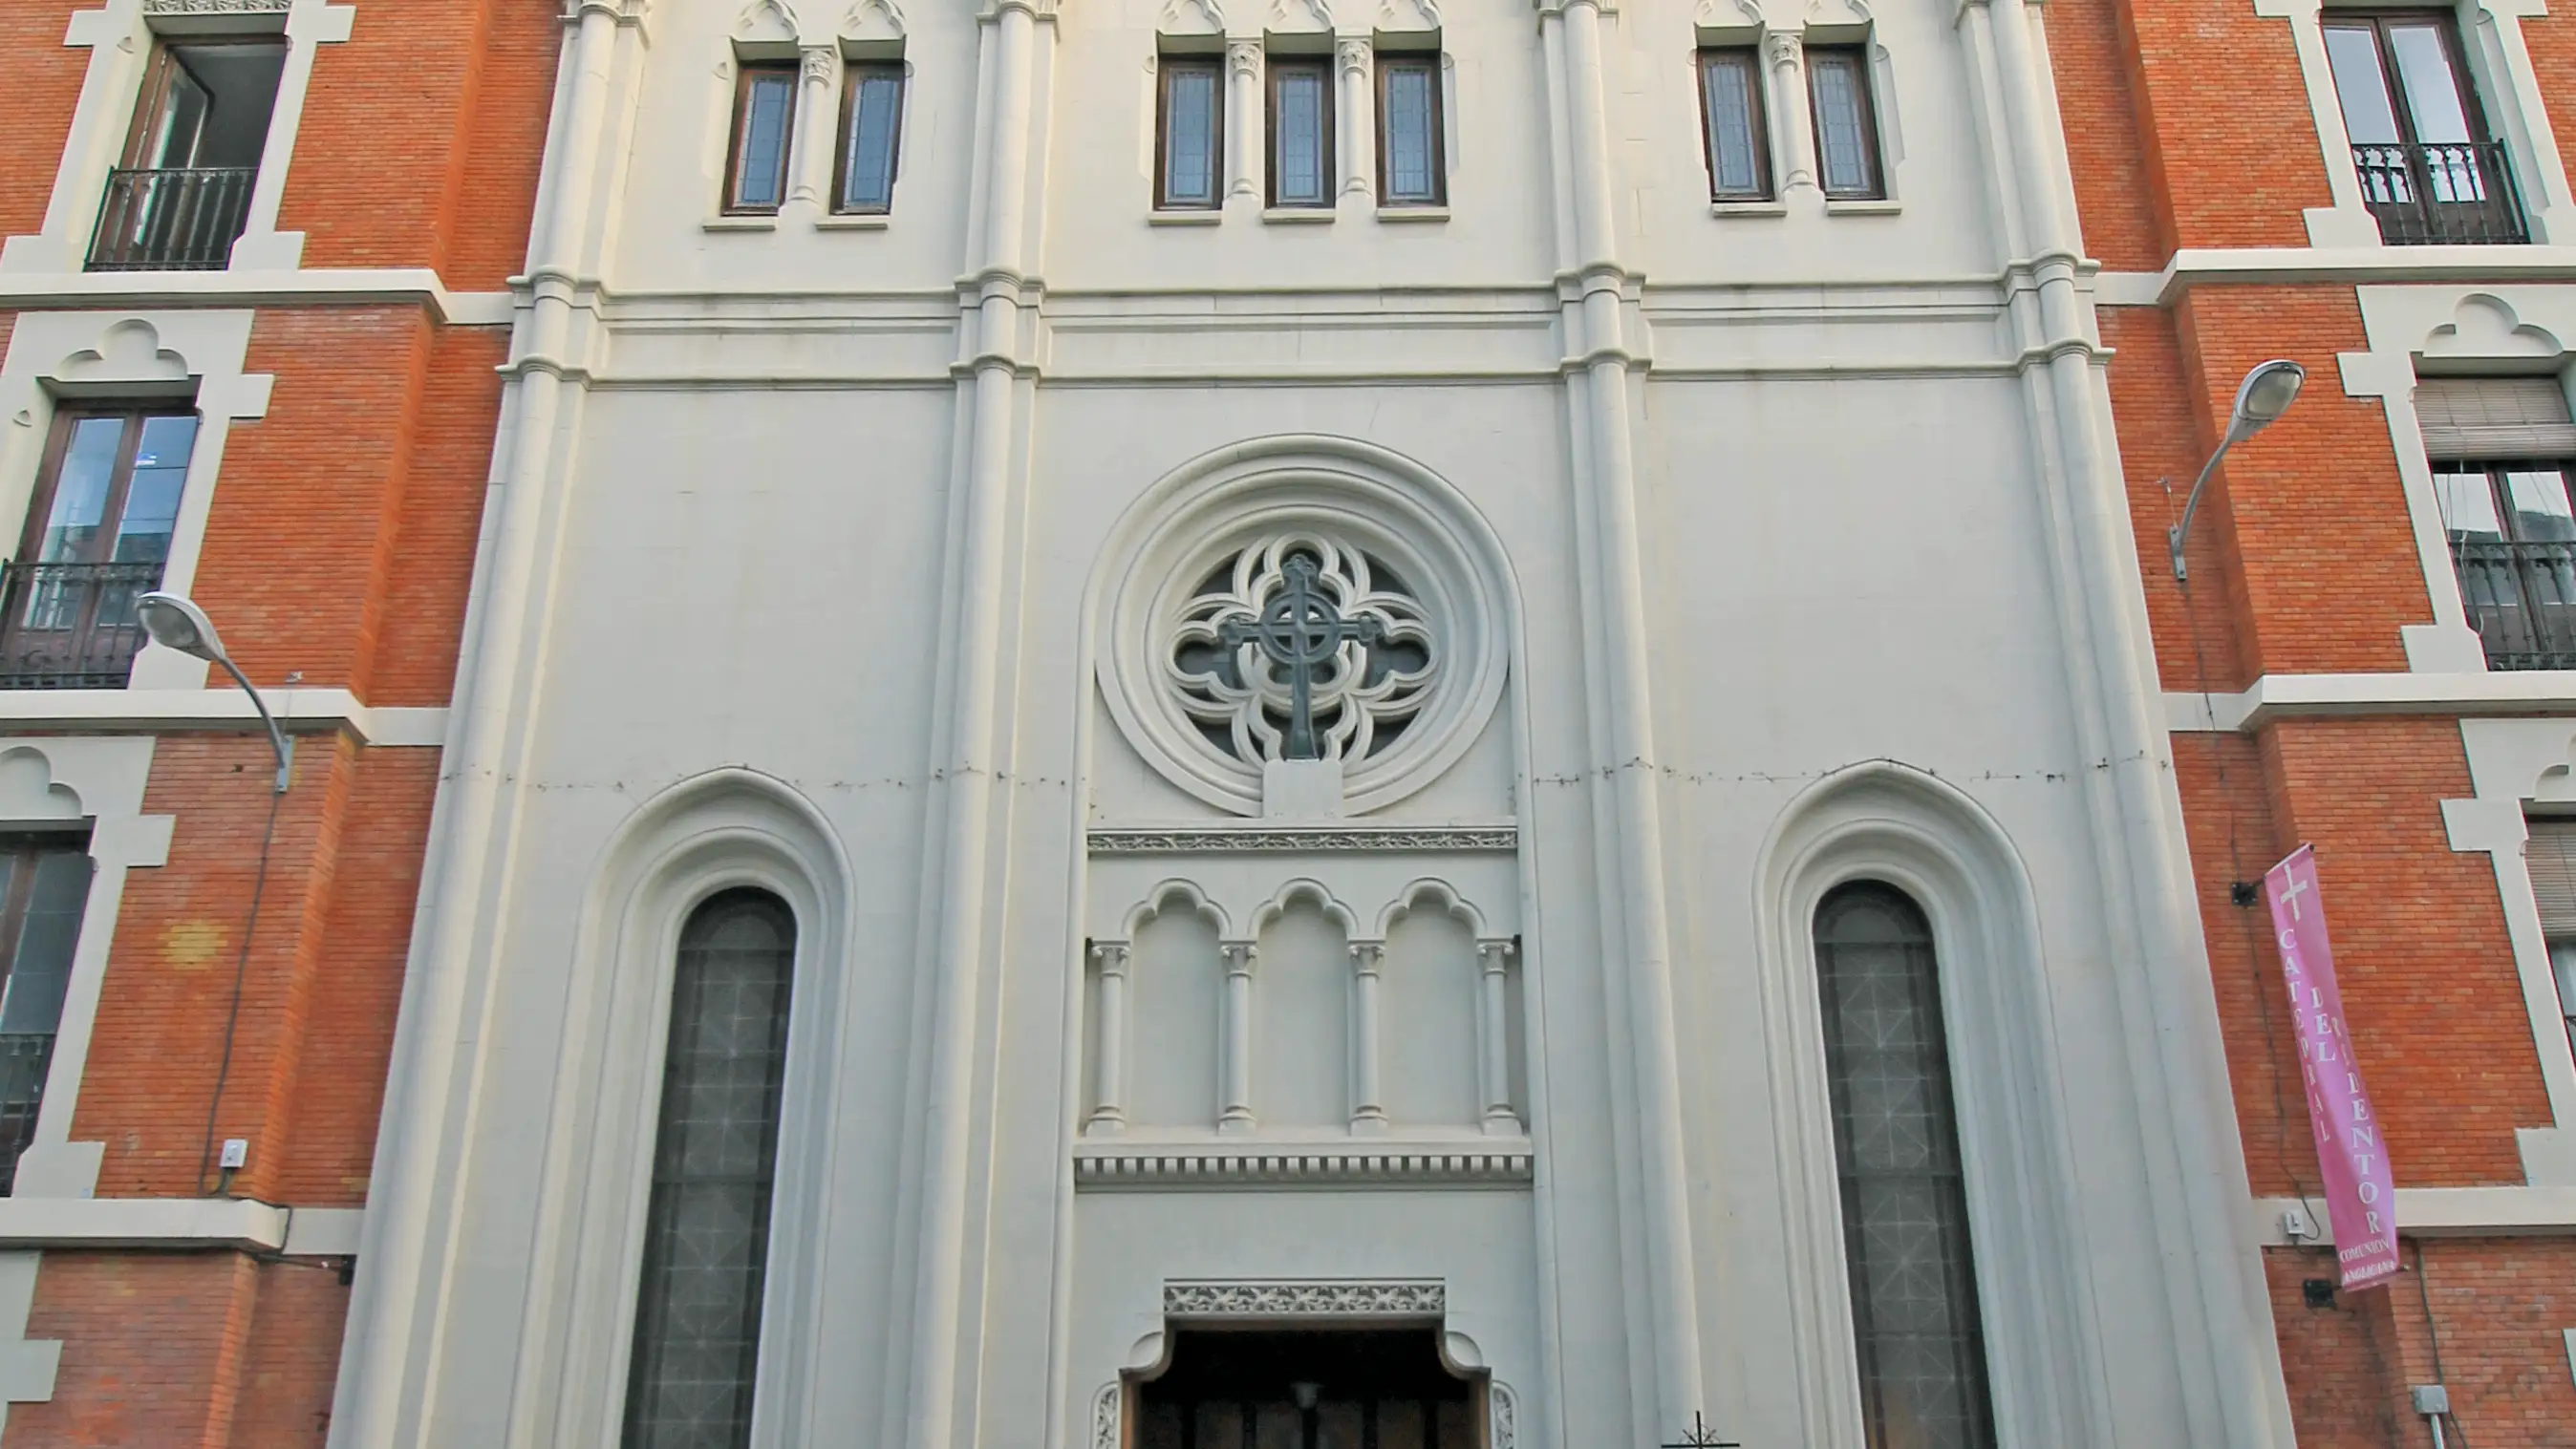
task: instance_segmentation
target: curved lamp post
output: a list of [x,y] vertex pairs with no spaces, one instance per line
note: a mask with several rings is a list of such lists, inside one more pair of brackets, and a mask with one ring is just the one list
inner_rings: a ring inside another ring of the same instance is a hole
[[2187,577],[2184,559],[2184,540],[2208,479],[2230,447],[2254,435],[2285,412],[2297,396],[2305,377],[2304,368],[2294,360],[2276,359],[2258,364],[2245,376],[2236,395],[2226,433],[2200,471],[2189,494],[2181,520],[2168,529],[2169,553],[2175,579],[2181,581]]
[[142,626],[153,643],[221,666],[248,696],[265,726],[278,764],[275,791],[283,794],[289,787],[291,746],[258,691],[227,655],[211,622],[202,609],[184,596],[154,590],[141,595],[135,607]]

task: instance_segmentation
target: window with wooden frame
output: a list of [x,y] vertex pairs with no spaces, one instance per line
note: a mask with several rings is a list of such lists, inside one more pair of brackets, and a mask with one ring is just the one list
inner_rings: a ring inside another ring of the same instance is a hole
[[155,41],[118,165],[108,177],[86,264],[91,270],[217,269],[227,265],[233,244],[244,228],[282,74],[286,45],[274,36],[181,42]]
[[1220,159],[1223,153],[1223,74],[1218,58],[1210,56],[1163,55],[1159,60],[1155,206],[1165,210],[1215,210],[1221,203]]
[[1865,46],[1812,46],[1804,52],[1822,190],[1829,200],[1879,199],[1885,195],[1878,134]]
[[2449,11],[2354,12],[2329,9],[2323,24],[2327,56],[2366,201],[2388,243],[2477,242],[2521,243],[2528,234],[2510,185],[2505,150],[2489,133],[2461,53],[2456,19]]
[[2556,376],[2420,378],[2413,395],[2419,433],[2432,468],[2434,491],[2470,624],[2480,634],[2490,670],[2576,668],[2576,501],[2569,484],[2576,476],[2576,424],[2564,385]]
[[1703,48],[1698,54],[1704,150],[1713,201],[1758,201],[1772,198],[1760,61],[1753,46]]
[[845,74],[834,211],[845,214],[885,214],[890,212],[892,190],[898,166],[905,67],[899,62],[852,63]]
[[1441,57],[1437,52],[1381,54],[1377,58],[1378,162],[1381,206],[1439,206],[1446,203],[1443,117],[1440,78]]
[[2576,817],[2536,817],[2528,819],[2525,857],[2564,1020],[2572,1043],[2576,1045]]
[[799,67],[794,63],[748,62],[740,66],[735,97],[723,211],[732,215],[776,214],[786,195]]
[[0,1192],[13,1190],[15,1163],[33,1138],[94,868],[83,833],[0,833],[0,983]]
[[142,640],[133,605],[140,595],[158,586],[170,549],[198,423],[195,413],[167,407],[91,408],[64,408],[55,418],[16,559],[7,565],[0,611],[0,688],[121,688]]
[[1273,57],[1267,61],[1268,119],[1270,138],[1268,204],[1274,207],[1331,207],[1334,203],[1334,118],[1330,64],[1325,57]]

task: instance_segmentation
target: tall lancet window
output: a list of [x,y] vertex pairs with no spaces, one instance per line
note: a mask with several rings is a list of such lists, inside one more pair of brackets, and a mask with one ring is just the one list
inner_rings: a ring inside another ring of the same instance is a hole
[[794,924],[786,905],[768,892],[740,888],[714,895],[691,914],[681,933],[652,1180],[624,1437],[624,1449],[738,1449],[749,1442],[788,1031]]
[[1815,928],[1823,1024],[1863,1413],[1870,1449],[1990,1449],[1995,1444],[1935,955],[1927,921],[1912,900],[1883,884],[1861,883],[1835,889],[1819,907]]

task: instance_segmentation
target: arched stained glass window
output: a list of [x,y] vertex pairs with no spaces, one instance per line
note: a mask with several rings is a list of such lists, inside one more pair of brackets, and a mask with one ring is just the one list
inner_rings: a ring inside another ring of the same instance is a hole
[[1870,1449],[1990,1449],[1995,1443],[1936,962],[1928,924],[1913,900],[1882,884],[1860,883],[1833,890],[1818,909],[1814,934],[1864,1423]]
[[692,913],[681,932],[653,1170],[623,1444],[626,1449],[739,1449],[749,1441],[787,1041],[794,938],[794,920],[784,903],[764,890],[736,889],[713,896]]

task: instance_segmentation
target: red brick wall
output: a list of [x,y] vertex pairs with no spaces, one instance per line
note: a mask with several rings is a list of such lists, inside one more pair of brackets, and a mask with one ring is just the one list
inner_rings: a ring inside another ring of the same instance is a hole
[[[2553,129],[2563,149],[2576,135],[2576,15],[2562,8],[2545,15],[2533,14],[2522,17],[2521,28]],[[2491,118],[2496,108],[2492,100],[2488,107]]]
[[2060,100],[2069,133],[2139,125],[2151,174],[2146,181],[2159,217],[2162,248],[2306,244],[2303,208],[2330,204],[2330,194],[2288,23],[2259,17],[2242,0],[2109,0],[2129,56],[2131,105],[2123,108],[2103,85],[2101,63],[2060,75]]
[[2121,8],[2111,0],[2053,0],[2040,11],[2047,34],[2087,252],[2112,270],[2158,270],[2170,252],[2170,199],[2164,194],[2162,172],[2134,101],[2134,58]]
[[0,135],[8,138],[8,163],[0,166],[0,237],[38,233],[41,229],[91,50],[64,46],[70,15],[98,7],[87,0],[14,0],[0,7]]
[[2559,1238],[2407,1240],[2404,1270],[2384,1288],[2339,1295],[2331,1308],[2305,1307],[2302,1279],[2334,1279],[2333,1255],[2325,1249],[2272,1249],[2265,1256],[2299,1449],[2383,1449],[2387,1446],[2430,1444],[2430,1433],[2408,1400],[2411,1385],[2443,1383],[2453,1404],[2448,1440],[2482,1449],[2564,1449],[2576,1424],[2576,1379],[2572,1379],[2563,1331],[2576,1324],[2576,1240]]
[[27,1335],[66,1343],[51,1402],[10,1405],[4,1437],[7,1449],[146,1449],[291,1449],[323,1446],[347,1291],[331,1266],[299,1262],[259,1262],[233,1250],[170,1255],[49,1252],[41,1265]]
[[280,228],[306,232],[306,266],[433,266],[457,290],[497,288],[522,260],[554,80],[559,23],[550,7],[498,0],[451,5],[420,5],[361,11],[347,42],[319,47],[280,213]]

